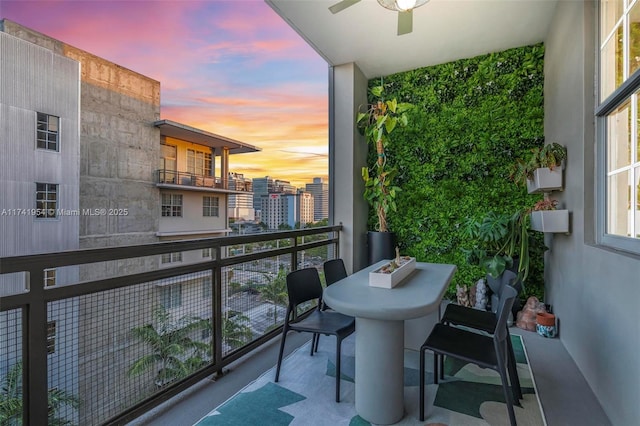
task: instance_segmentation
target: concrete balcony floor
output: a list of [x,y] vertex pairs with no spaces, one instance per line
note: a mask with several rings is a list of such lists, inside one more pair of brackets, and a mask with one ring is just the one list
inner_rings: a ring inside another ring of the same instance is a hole
[[[525,345],[548,426],[565,426],[569,425],[594,426],[606,426],[611,424],[584,378],[558,338],[551,339],[543,338],[535,333],[513,328],[512,333],[522,335]],[[225,371],[226,375],[216,380],[204,380],[197,385],[168,401],[130,424],[135,425],[167,426],[188,426],[192,425],[213,409],[225,401],[276,364],[279,338],[275,338],[262,348],[251,353],[232,364]],[[291,332],[287,339],[286,355],[310,340],[310,335]]]

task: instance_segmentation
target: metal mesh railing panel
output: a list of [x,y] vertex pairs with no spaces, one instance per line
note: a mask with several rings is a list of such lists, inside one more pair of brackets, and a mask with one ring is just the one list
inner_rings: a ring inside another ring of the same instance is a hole
[[0,424],[4,425],[19,424],[23,424],[23,403],[22,398],[23,394],[22,383],[23,362],[22,361],[22,314],[21,310],[14,309],[8,311],[0,312]]
[[175,381],[185,377],[212,361],[211,303],[212,299],[212,276],[209,270],[92,294],[49,304],[49,322],[55,322],[55,352],[49,355],[49,387],[55,387],[79,398],[79,404],[75,414],[68,405],[64,417],[84,425],[100,424],[160,391]]
[[222,274],[223,280],[222,288],[223,304],[223,344],[222,350],[223,356],[283,324],[288,301],[286,287],[286,275],[291,270],[291,255],[282,255],[239,264],[223,268]]

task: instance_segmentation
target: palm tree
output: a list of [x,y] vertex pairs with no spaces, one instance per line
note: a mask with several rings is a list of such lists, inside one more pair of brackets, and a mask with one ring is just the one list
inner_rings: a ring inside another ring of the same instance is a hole
[[131,329],[134,337],[151,347],[151,351],[134,362],[128,371],[129,376],[137,376],[152,368],[159,367],[155,380],[156,386],[164,386],[195,371],[204,365],[210,357],[210,345],[193,339],[191,335],[195,332],[212,328],[208,320],[191,316],[185,316],[176,321],[172,321],[170,314],[162,306],[154,310],[153,316],[155,324],[148,324]]
[[[15,426],[22,425],[23,403],[22,381],[23,373],[23,365],[21,361],[13,365],[2,380],[0,387],[0,425]],[[48,392],[48,425],[57,425],[55,426],[71,425],[73,422],[57,417],[58,411],[65,405],[77,409],[80,403],[78,398],[63,390],[57,389],[50,389]]]
[[253,335],[251,329],[248,325],[249,319],[247,316],[240,314],[233,316],[229,316],[228,313],[223,317],[222,329],[223,341],[230,347],[234,349],[241,346],[252,339]]
[[273,304],[273,311],[274,325],[278,323],[277,312],[277,306],[285,306],[288,302],[288,297],[286,285],[286,280],[287,270],[281,266],[275,278],[268,274],[263,274],[267,280],[267,284],[260,287],[260,292],[262,299]]

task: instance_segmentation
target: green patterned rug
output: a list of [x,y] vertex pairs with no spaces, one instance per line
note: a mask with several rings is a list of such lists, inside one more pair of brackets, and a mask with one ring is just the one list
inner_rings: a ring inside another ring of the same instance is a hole
[[[275,366],[199,421],[198,426],[214,425],[225,426],[270,425],[332,425],[358,426],[371,424],[357,415],[354,404],[355,335],[343,341],[341,403],[335,403],[335,370],[334,361],[335,339],[325,336],[321,338],[319,351],[312,358],[309,354],[309,342],[284,359],[279,383],[274,383]],[[429,384],[426,388],[426,417],[424,422],[418,421],[419,370],[419,352],[407,350],[405,354],[405,416],[397,425],[498,426],[509,424],[507,412],[499,377],[494,371],[459,362],[449,358],[445,361],[445,380],[438,385]],[[521,402],[522,407],[514,407],[519,426],[546,426],[521,337],[512,335],[518,370],[524,398]],[[427,372],[426,383],[433,383],[432,372]],[[427,366],[432,366],[432,361],[427,358]]]

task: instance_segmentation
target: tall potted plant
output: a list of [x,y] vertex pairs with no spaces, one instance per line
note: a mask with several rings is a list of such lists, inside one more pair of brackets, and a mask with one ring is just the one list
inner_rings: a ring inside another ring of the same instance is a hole
[[377,99],[367,106],[366,112],[359,112],[357,116],[357,125],[363,132],[368,142],[375,148],[376,160],[371,167],[362,167],[362,176],[365,183],[364,197],[375,211],[377,218],[377,223],[374,231],[368,232],[368,259],[370,264],[382,259],[390,259],[395,257],[395,234],[390,232],[387,225],[387,215],[397,209],[395,199],[397,194],[401,189],[392,183],[398,170],[387,163],[386,150],[391,134],[399,127],[405,127],[408,123],[407,111],[414,106],[409,103],[400,103],[395,99],[385,100],[383,96],[384,86],[375,86],[370,89],[370,93]]

